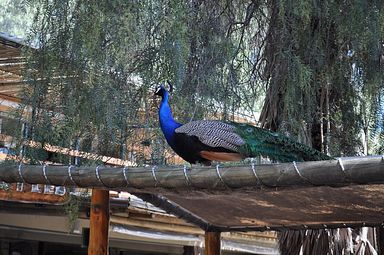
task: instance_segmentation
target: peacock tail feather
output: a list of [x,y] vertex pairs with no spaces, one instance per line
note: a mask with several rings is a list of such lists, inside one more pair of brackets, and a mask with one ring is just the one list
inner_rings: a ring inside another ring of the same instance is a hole
[[247,124],[228,122],[236,128],[235,132],[245,141],[244,145],[240,146],[238,150],[244,157],[266,156],[273,160],[281,162],[305,161],[329,160],[333,158],[331,157],[303,144],[297,142],[281,134]]

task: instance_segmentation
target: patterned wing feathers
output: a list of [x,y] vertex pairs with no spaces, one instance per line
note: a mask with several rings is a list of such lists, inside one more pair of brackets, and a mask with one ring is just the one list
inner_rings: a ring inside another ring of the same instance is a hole
[[233,151],[238,152],[238,147],[245,144],[244,140],[236,133],[235,134],[236,127],[229,124],[218,121],[193,121],[183,125],[175,130],[176,133],[183,133],[190,136],[194,136],[198,138],[203,144],[213,147],[222,147]]

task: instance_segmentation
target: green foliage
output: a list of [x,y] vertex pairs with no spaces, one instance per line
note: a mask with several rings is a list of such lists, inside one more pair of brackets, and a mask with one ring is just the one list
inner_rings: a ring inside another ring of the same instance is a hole
[[[264,55],[268,63],[265,69],[265,75],[268,79],[268,99],[264,105],[261,120],[264,126],[285,131],[297,135],[303,133],[310,138],[308,142],[319,149],[325,144],[333,155],[352,155],[363,153],[363,144],[360,138],[361,130],[365,129],[368,133],[372,131],[373,123],[378,123],[377,114],[383,110],[379,103],[382,94],[383,82],[383,6],[382,2],[352,1],[345,1],[341,3],[336,1],[303,1],[270,1],[269,11],[275,19],[271,21],[267,35]],[[317,138],[322,127],[324,132],[322,140]],[[365,153],[370,152],[365,149]]]
[[29,5],[25,3],[25,0],[0,0],[0,32],[5,32],[11,35],[20,37],[21,38],[25,37],[28,33],[28,30],[26,28],[30,27],[33,19],[33,8]]
[[[159,83],[169,80],[176,86],[171,101],[175,115],[182,122],[203,118],[233,120],[237,113],[245,113],[255,121],[260,104],[265,97],[260,119],[263,126],[286,133],[319,149],[323,148],[335,155],[352,155],[371,151],[376,147],[366,145],[379,140],[382,122],[383,52],[384,15],[382,3],[357,0],[340,2],[331,0],[323,1],[290,1],[286,0],[250,1],[156,1],[152,0],[134,1],[28,0],[28,4],[37,10],[30,39],[40,50],[26,53],[29,58],[26,76],[29,81],[23,103],[32,107],[28,136],[36,141],[75,148],[80,140],[80,149],[133,160],[143,164],[154,162],[165,162],[164,142],[159,131],[152,132],[158,125],[156,115],[157,102],[150,97],[152,89]],[[362,129],[370,140],[365,146],[360,139]]]
[[[151,139],[152,160],[164,154],[164,143],[159,147],[158,131],[153,138],[153,128],[158,126],[154,101],[149,96],[156,85],[170,79],[175,85],[175,93],[172,98],[175,114],[182,121],[203,117],[232,118],[234,113],[246,110],[252,114],[256,109],[259,99],[257,95],[261,90],[258,74],[246,75],[261,61],[260,50],[254,48],[259,42],[253,42],[251,31],[258,27],[260,32],[264,30],[266,18],[252,18],[257,12],[264,13],[263,4],[237,2],[203,1],[182,2],[178,1],[102,1],[94,2],[76,0],[58,1],[30,0],[29,4],[37,7],[30,39],[40,50],[26,53],[29,59],[25,75],[29,81],[23,103],[32,107],[28,138],[41,142],[67,147],[74,147],[75,141],[80,141],[81,149],[115,157],[130,157],[140,163],[147,163],[149,159],[143,159],[147,145],[142,145],[140,140]],[[29,155],[41,161],[46,155],[34,155],[29,149]],[[125,145],[126,151],[121,150]]]
[[88,191],[82,191],[77,195],[70,194],[68,201],[63,205],[65,214],[67,215],[68,225],[68,231],[69,233],[73,232],[77,220],[78,220],[80,212],[81,203],[85,201],[90,199]]
[[6,191],[10,191],[10,184],[4,182],[0,182],[0,190]]
[[[384,149],[383,86],[384,42],[384,4],[380,1],[351,0],[339,1],[332,0],[318,1],[303,0],[225,1],[193,0],[189,1],[161,0],[126,1],[122,0],[107,1],[59,0],[27,0],[36,10],[30,41],[39,47],[38,51],[28,52],[28,65],[25,76],[28,82],[23,102],[30,112],[27,138],[40,142],[75,148],[80,140],[80,149],[132,160],[139,164],[156,163],[171,163],[158,127],[156,112],[157,103],[149,96],[154,86],[166,80],[173,81],[176,89],[171,99],[174,112],[180,122],[202,118],[233,120],[236,114],[245,112],[255,120],[260,102],[265,98],[260,117],[261,126],[282,132],[335,156],[377,152],[382,153]],[[29,151],[30,156],[40,161],[46,156],[38,148]],[[0,0],[5,10],[15,10],[8,0]],[[4,15],[0,15],[1,27],[5,24]],[[70,159],[61,158],[63,164]]]

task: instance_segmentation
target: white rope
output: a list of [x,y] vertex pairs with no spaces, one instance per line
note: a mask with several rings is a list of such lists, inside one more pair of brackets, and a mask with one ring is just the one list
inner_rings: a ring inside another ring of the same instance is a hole
[[342,158],[338,158],[338,162],[343,173],[346,173],[345,170],[344,166],[341,159]]
[[48,178],[46,172],[46,166],[48,165],[44,164],[42,169],[43,175],[48,185],[49,184],[50,186],[51,183]]
[[103,186],[107,188],[111,188],[106,185],[105,184],[102,180],[99,172],[99,166],[100,168],[99,164],[97,167],[96,165],[95,173],[98,180],[102,185]]
[[224,181],[220,173],[219,168],[219,164],[217,164],[216,167],[216,172],[218,177],[222,184],[226,187],[228,187]]
[[254,158],[251,158],[251,164],[253,175],[255,176],[257,183],[260,187],[265,186],[269,186],[265,184],[264,184],[261,179],[258,175],[256,169],[255,163],[254,162]]
[[123,169],[123,172],[124,178],[127,184],[127,188],[128,186],[129,188],[130,184],[128,180],[127,173],[126,172],[127,168],[126,165]]
[[348,174],[345,169],[344,165],[341,158],[339,158],[337,159],[340,166],[340,168],[342,172],[347,180],[351,180],[350,176]]
[[309,183],[313,185],[314,185],[310,180],[301,174],[299,170],[295,161],[291,162],[293,163],[294,168],[296,172],[299,176],[300,178]]
[[186,165],[184,165],[183,170],[184,175],[186,182],[187,185],[190,186],[191,186],[191,183],[189,178],[187,174],[187,169]]
[[22,164],[20,163],[18,167],[18,172],[19,176],[23,183],[25,183],[25,179],[23,177],[22,172],[21,168],[22,170]]
[[76,186],[77,186],[77,185],[72,176],[71,170],[73,166],[71,165],[69,165],[68,168],[68,175],[72,183]]
[[257,182],[258,183],[256,184],[261,186],[261,181],[258,176],[256,172],[255,165],[253,161],[253,159],[250,161],[252,162],[251,165],[253,174],[255,177]]
[[155,187],[157,187],[158,183],[158,182],[155,172],[157,168],[157,166],[153,166],[152,169],[152,176],[155,182]]
[[99,172],[99,165],[97,165],[95,169],[95,174],[98,181],[104,186],[104,185],[100,177]]

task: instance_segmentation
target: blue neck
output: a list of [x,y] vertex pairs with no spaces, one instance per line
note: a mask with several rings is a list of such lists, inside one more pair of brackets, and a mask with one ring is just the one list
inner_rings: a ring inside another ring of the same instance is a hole
[[159,117],[161,129],[169,145],[172,146],[174,145],[174,133],[175,129],[181,126],[181,124],[177,122],[173,119],[172,113],[170,107],[168,103],[168,92],[164,90],[164,95],[163,95],[159,110]]

